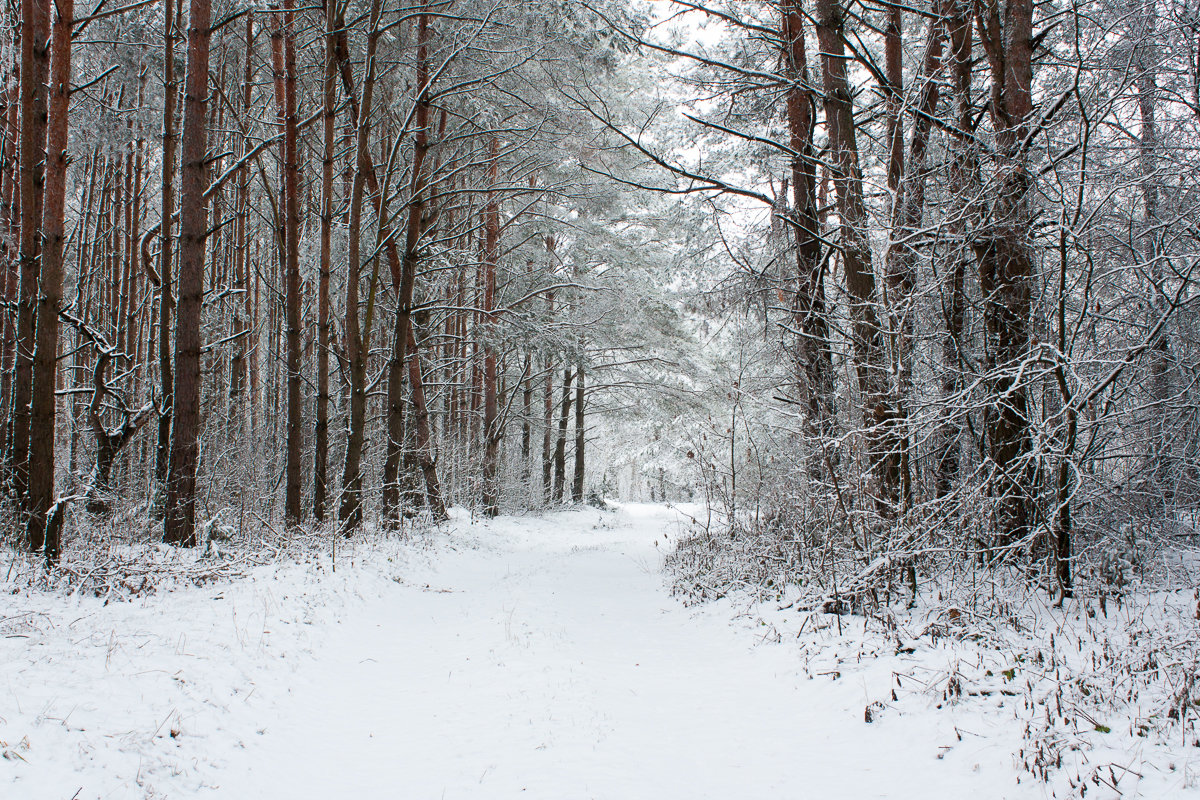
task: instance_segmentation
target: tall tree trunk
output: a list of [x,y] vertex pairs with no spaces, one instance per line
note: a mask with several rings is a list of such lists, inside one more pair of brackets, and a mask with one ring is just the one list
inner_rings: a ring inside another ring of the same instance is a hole
[[[129,355],[131,365],[128,371],[127,390],[132,401],[140,402],[142,374],[144,359],[141,358],[143,340],[141,327],[145,312],[141,297],[140,280],[142,265],[139,260],[141,254],[139,246],[144,202],[143,180],[145,139],[139,120],[135,133],[136,137],[132,143],[132,201],[128,218],[128,250],[131,275],[130,288],[131,299],[128,308],[125,350]],[[137,104],[140,109],[145,103],[145,85],[148,70],[143,65],[139,75]]]
[[554,421],[553,417],[554,401],[554,388],[556,371],[551,356],[547,353],[543,359],[544,379],[544,403],[543,426],[542,459],[542,472],[543,502],[547,504],[552,500]]
[[[15,246],[20,236],[20,190],[18,145],[20,138],[20,57],[14,57],[11,76],[4,76],[8,86],[4,89],[5,108],[0,139],[3,155],[0,165],[0,225],[3,234],[0,238],[0,267],[3,283],[3,301],[10,310],[16,307],[20,277],[19,246]],[[6,470],[9,463],[12,410],[13,375],[17,345],[17,329],[12,312],[3,313],[3,341],[0,350],[0,411],[6,421],[0,425],[0,457],[5,458]],[[22,53],[20,27],[14,23],[11,27],[13,35],[13,53]]]
[[[350,196],[346,314],[346,341],[350,394],[347,440],[342,479],[342,493],[339,506],[339,522],[347,536],[362,525],[362,475],[361,462],[365,439],[367,375],[366,367],[372,323],[375,279],[372,277],[364,337],[359,318],[359,283],[362,266],[360,252],[363,198],[368,172],[373,173],[368,148],[376,65],[375,57],[382,0],[372,0],[371,21],[367,44],[361,105],[356,100],[352,108],[352,120],[357,126],[354,161],[355,169]],[[354,98],[352,86],[347,84],[347,95]],[[349,69],[347,52],[344,69]],[[339,18],[339,29],[344,26]],[[371,260],[377,266],[378,258]]]
[[[163,409],[159,418],[155,476],[158,482],[165,487],[170,459],[174,380],[172,368],[171,337],[171,311],[174,306],[173,271],[174,237],[176,145],[175,125],[177,90],[174,73],[175,14],[177,10],[174,0],[164,0],[164,109],[163,113],[161,211],[160,288],[158,310],[158,356]],[[247,60],[251,56],[249,39],[247,45]],[[248,14],[248,30],[252,23]]]
[[585,416],[584,400],[585,396],[585,372],[581,356],[577,369],[575,396],[575,432],[574,465],[572,488],[572,500],[576,503],[582,503],[584,494],[585,443],[586,439]]
[[[548,351],[544,358],[544,405],[542,463],[543,500],[547,505],[551,502],[553,495],[553,421],[555,370],[552,356]],[[553,233],[545,236],[545,245],[547,253],[547,273],[553,277],[556,246],[557,243]],[[546,312],[548,320],[553,320],[555,307],[554,289],[550,289],[546,295],[547,307]]]
[[965,274],[974,257],[967,241],[968,220],[974,216],[970,210],[978,201],[978,164],[972,136],[974,125],[974,108],[972,96],[972,53],[971,6],[968,0],[944,0],[946,38],[949,49],[948,68],[955,106],[955,124],[958,130],[951,138],[949,189],[958,206],[946,224],[955,249],[942,283],[942,299],[944,323],[941,345],[942,372],[941,389],[943,409],[933,454],[936,496],[940,498],[950,494],[959,471],[962,431],[960,395],[964,387],[963,374],[965,338]]
[[856,135],[852,92],[847,76],[843,21],[844,12],[840,0],[815,0],[816,30],[821,53],[825,113],[829,140],[831,173],[837,196],[837,208],[841,223],[840,250],[850,304],[851,332],[857,380],[861,397],[869,460],[875,483],[873,492],[881,512],[888,513],[896,504],[899,485],[899,447],[895,435],[894,415],[889,396],[889,381],[884,344],[878,316],[879,300],[867,231],[867,219]]
[[408,351],[411,355],[407,358],[408,376],[413,406],[413,418],[412,423],[414,427],[418,462],[424,478],[427,499],[434,521],[444,522],[449,519],[442,493],[436,465],[432,438],[430,430],[428,408],[424,393],[424,384],[420,360],[420,355],[415,338],[414,327],[410,325],[408,329]]
[[528,492],[531,473],[532,420],[534,387],[532,375],[533,365],[533,355],[531,349],[526,349],[524,356],[522,368],[522,420],[521,443],[521,484],[524,492]]
[[571,369],[568,365],[563,376],[561,410],[554,456],[554,473],[553,502],[559,502],[563,500],[565,480],[565,452],[568,423],[569,425],[572,397],[571,388],[574,375]]
[[331,237],[333,218],[333,179],[335,152],[336,106],[336,58],[334,52],[334,34],[337,24],[331,2],[325,8],[326,29],[324,39],[325,70],[323,84],[323,139],[320,236],[320,269],[318,293],[317,393],[314,453],[314,518],[319,522],[324,521],[327,498],[328,464],[329,368],[329,352],[332,342],[329,289],[331,261]]
[[[901,150],[897,162],[888,173],[893,195],[891,230],[886,259],[886,276],[890,304],[894,384],[892,390],[894,438],[900,448],[899,456],[900,500],[903,511],[912,505],[912,469],[907,426],[909,401],[912,390],[913,309],[912,298],[917,278],[917,253],[914,243],[922,224],[925,201],[929,138],[940,95],[937,78],[941,63],[943,32],[940,20],[930,20],[921,76],[920,93],[917,101],[907,159],[903,155],[903,137],[898,105],[901,92],[899,54],[888,58],[889,82],[897,104],[895,121]],[[899,50],[899,8],[889,9],[897,17],[888,29],[896,28],[894,49]]]
[[[38,294],[38,273],[41,241],[40,232],[44,192],[44,161],[47,125],[47,102],[45,85],[47,80],[50,13],[50,0],[24,0],[21,4],[22,21],[21,92],[20,193],[21,210],[20,247],[20,280],[17,308],[17,348],[15,365],[10,456],[14,494],[21,501],[24,514],[30,511],[27,492],[28,482],[32,382],[33,378],[33,348],[35,332],[35,305]],[[34,543],[40,550],[41,541]]]
[[[250,327],[252,298],[249,276],[249,191],[250,166],[247,161],[238,168],[235,192],[236,215],[233,248],[234,287],[241,295],[234,305],[233,324],[236,340],[230,366],[230,403],[233,434],[240,441],[245,432],[246,411],[244,399],[249,381]],[[252,98],[253,68],[252,64],[253,30],[253,14],[246,14],[246,24],[241,109],[244,114],[250,114]],[[240,158],[246,158],[249,145],[244,137],[240,144]]]
[[462,419],[461,421],[462,370],[464,347],[464,337],[463,328],[465,316],[463,309],[466,303],[465,288],[465,264],[460,261],[453,272],[453,288],[451,303],[454,309],[447,317],[447,334],[450,344],[451,357],[449,366],[450,380],[447,402],[447,417],[446,432],[452,458],[457,458],[461,444]]
[[[1067,373],[1067,368],[1060,360],[1054,367],[1055,390],[1046,406],[1065,421],[1065,431],[1055,431],[1059,451],[1056,455],[1054,490],[1054,511],[1051,525],[1049,569],[1053,582],[1050,594],[1060,601],[1073,596],[1072,560],[1073,556],[1071,503],[1074,492],[1074,478],[1075,468],[1072,462],[1078,436],[1078,408]],[[1068,234],[1064,226],[1059,229],[1059,267],[1056,310],[1057,345],[1060,353],[1067,353],[1069,335],[1067,309],[1069,298],[1067,287],[1069,263],[1067,246]]]
[[482,312],[484,316],[483,336],[484,356],[484,417],[483,421],[484,445],[482,501],[485,515],[495,517],[498,512],[498,471],[500,428],[497,388],[496,328],[495,307],[496,277],[500,230],[499,221],[499,206],[495,188],[498,177],[498,139],[493,137],[490,147],[490,158],[488,200],[484,212],[484,234],[485,238],[483,264],[484,279]]
[[980,35],[992,73],[991,115],[997,134],[997,164],[989,218],[973,242],[979,266],[988,349],[988,387],[990,398],[985,424],[993,478],[991,489],[995,504],[994,544],[1003,547],[1026,538],[1032,527],[1035,471],[1032,467],[1027,385],[1020,379],[1019,366],[1030,349],[1035,269],[1031,249],[1032,221],[1029,194],[1032,184],[1024,144],[1031,108],[1033,0],[1009,0],[1002,24],[999,8],[992,2],[980,12]]
[[60,551],[61,515],[48,526],[48,514],[54,499],[56,406],[58,338],[58,317],[62,299],[64,246],[65,242],[64,217],[66,187],[69,104],[71,89],[71,39],[74,22],[74,0],[56,0],[57,15],[53,27],[51,76],[46,148],[45,197],[42,225],[41,280],[36,325],[36,347],[34,356],[30,439],[29,501],[27,530],[30,547],[36,551],[43,548],[48,562],[57,562]]
[[[796,266],[796,291],[793,299],[792,316],[797,335],[796,349],[801,401],[805,405],[807,431],[817,444],[827,435],[834,418],[832,353],[830,347],[824,283],[826,261],[822,253],[816,192],[813,141],[815,114],[808,74],[802,10],[799,0],[783,0],[784,73],[789,83],[786,99],[790,147],[795,154],[791,160],[792,211],[789,221],[795,238]],[[820,475],[823,459],[815,451],[809,458],[809,474]]]
[[292,526],[302,521],[301,488],[301,439],[303,426],[300,370],[301,352],[299,251],[300,214],[299,167],[294,18],[294,0],[283,0],[282,21],[279,14],[272,14],[272,50],[276,79],[276,105],[283,132],[283,191],[282,195],[286,334],[286,410],[287,420],[285,474],[285,520]]
[[[908,312],[908,305],[915,282],[915,264],[911,270],[903,259],[892,259],[889,252],[884,265],[885,290],[883,307],[887,313],[887,338],[891,345],[889,371],[891,380],[888,425],[897,450],[895,454],[898,512],[903,512],[911,502],[908,457],[907,400],[909,392],[905,370],[907,363],[907,346],[911,336],[911,323]],[[898,216],[904,202],[901,196],[908,187],[902,183],[905,171],[904,146],[904,128],[902,116],[904,85],[903,58],[903,13],[898,5],[887,6],[884,30],[884,73],[883,88],[888,144],[887,187],[891,200],[892,234],[896,233]],[[931,24],[931,30],[936,30],[936,24]]]
[[480,225],[479,257],[475,263],[475,274],[472,294],[471,331],[469,338],[471,350],[470,361],[469,423],[468,440],[468,453],[472,452],[476,443],[482,441],[480,433],[481,427],[483,391],[482,327],[482,312],[484,276],[484,238],[486,233]]
[[209,55],[211,12],[211,0],[191,0],[189,16],[185,98],[181,151],[179,295],[174,344],[173,407],[164,542],[195,547],[195,493],[198,462],[198,438],[201,336],[200,330],[208,221],[206,194],[208,183],[206,156]]
[[407,439],[405,432],[404,367],[407,358],[416,358],[416,351],[408,352],[412,322],[412,308],[424,216],[427,200],[425,163],[429,148],[430,96],[428,61],[428,15],[422,14],[418,21],[414,147],[411,171],[404,255],[400,265],[399,275],[393,274],[397,299],[397,308],[392,357],[389,366],[388,395],[388,437],[384,469],[384,519],[391,526],[398,524],[400,508],[400,476]]
[[[1167,312],[1167,291],[1163,283],[1163,266],[1160,249],[1160,213],[1159,142],[1157,112],[1159,96],[1158,77],[1160,55],[1158,37],[1156,0],[1146,0],[1133,48],[1138,72],[1136,80],[1140,129],[1138,149],[1143,205],[1143,254],[1149,276],[1150,326]],[[1170,393],[1169,369],[1170,343],[1165,330],[1160,330],[1149,347],[1150,365],[1150,398],[1147,431],[1146,475],[1156,502],[1168,500],[1170,493],[1170,437],[1165,418],[1165,405]]]
[[[418,425],[417,436],[419,452],[418,459],[425,477],[427,494],[433,488],[440,492],[440,483],[437,478],[432,439],[426,435],[422,444],[421,424],[427,425],[428,411],[424,407],[423,379],[419,365],[419,355],[415,350],[415,336],[411,335],[412,327],[409,323],[410,334],[407,338],[407,347],[412,355],[406,357],[409,369],[410,390],[414,407],[414,423]],[[351,123],[359,119],[359,106],[353,87],[353,75],[350,61],[347,35],[344,26],[339,29],[335,43],[341,80],[349,102]],[[403,269],[395,238],[384,224],[379,227],[383,251],[387,257],[394,285],[403,284]],[[379,217],[385,220],[384,202],[369,150],[363,146],[361,168],[365,172],[366,184]],[[444,501],[440,495],[428,498],[435,517],[441,520],[447,518]],[[409,304],[411,315],[411,294]]]

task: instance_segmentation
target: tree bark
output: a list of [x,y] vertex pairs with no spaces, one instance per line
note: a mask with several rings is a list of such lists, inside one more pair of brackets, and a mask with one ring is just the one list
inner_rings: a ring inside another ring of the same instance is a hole
[[[249,322],[252,316],[251,289],[249,278],[249,251],[248,233],[250,193],[250,166],[248,162],[238,167],[235,191],[235,227],[233,249],[234,288],[241,293],[239,302],[235,300],[233,314],[233,327],[236,340],[230,366],[230,415],[235,437],[240,440],[245,431],[246,411],[244,401],[249,381],[250,331]],[[253,44],[253,14],[246,14],[246,21],[244,65],[241,92],[242,112],[249,115],[252,101],[253,70],[251,57]],[[244,137],[240,144],[240,155],[243,159],[247,154],[248,144]]]
[[425,397],[420,357],[415,338],[414,328],[410,325],[408,329],[408,352],[412,354],[407,359],[408,375],[413,405],[413,421],[417,450],[417,457],[425,482],[427,500],[434,520],[440,523],[449,519],[442,493],[435,460],[432,437],[430,430],[428,408]]
[[543,502],[547,504],[551,502],[553,494],[553,437],[554,421],[553,416],[554,404],[553,400],[555,377],[556,372],[551,355],[547,354],[544,358],[544,400],[542,458],[542,474]]
[[[16,307],[20,277],[19,246],[16,246],[20,235],[20,190],[18,145],[20,140],[20,71],[21,57],[13,58],[11,77],[6,76],[9,85],[2,91],[5,101],[2,132],[3,157],[0,161],[0,225],[4,226],[0,246],[0,266],[3,282],[3,300],[11,309]],[[0,453],[5,459],[6,475],[9,467],[12,408],[11,402],[17,343],[17,328],[11,312],[3,315],[3,342],[0,351],[0,406],[8,421],[0,425]],[[15,24],[11,26],[13,34],[13,53],[22,53],[20,27]]]
[[37,311],[31,406],[29,490],[27,533],[32,550],[44,549],[46,560],[54,564],[58,559],[61,545],[60,526],[47,527],[47,517],[54,500],[57,363],[59,330],[58,315],[61,309],[65,236],[64,216],[68,159],[67,151],[71,86],[71,39],[74,20],[74,0],[56,0],[57,15],[53,26],[44,201],[42,231],[40,293]]
[[317,393],[314,452],[314,517],[318,523],[324,521],[327,499],[328,466],[329,352],[332,341],[330,306],[331,237],[333,218],[333,180],[335,149],[336,109],[336,57],[334,51],[334,33],[337,25],[331,2],[325,8],[326,29],[324,39],[325,72],[323,82],[323,141],[320,232],[320,271],[318,289]]
[[[542,463],[543,500],[547,505],[551,502],[553,495],[553,402],[555,375],[554,361],[551,353],[547,352],[544,358],[544,405]],[[547,253],[547,273],[553,275],[557,241],[553,234],[547,234],[544,240]],[[555,299],[554,290],[550,289],[546,296],[546,312],[548,320],[553,320],[555,309]]]
[[944,321],[941,345],[941,393],[943,406],[939,429],[934,445],[935,494],[939,499],[950,493],[958,476],[961,453],[962,424],[960,396],[964,386],[963,375],[965,339],[965,276],[973,255],[967,241],[968,221],[974,217],[973,207],[978,201],[978,164],[974,145],[970,138],[974,128],[974,109],[972,97],[972,52],[971,7],[968,0],[944,0],[944,22],[949,55],[947,64],[956,112],[955,123],[958,130],[952,137],[949,182],[950,195],[957,201],[957,208],[946,223],[954,249],[941,289]]
[[[790,220],[795,242],[797,273],[792,315],[797,337],[796,349],[802,402],[807,409],[807,431],[818,443],[827,434],[834,418],[832,353],[830,347],[824,282],[826,261],[822,252],[816,192],[816,163],[813,151],[815,113],[809,81],[801,4],[796,0],[784,0],[782,29],[784,48],[784,72],[789,84],[786,101],[789,130],[789,145],[795,154],[791,160],[792,211]],[[814,453],[810,460],[809,474],[820,475],[823,459]]]
[[164,542],[195,547],[195,493],[198,462],[198,440],[201,339],[200,331],[208,222],[206,194],[208,179],[206,157],[209,54],[211,14],[211,0],[192,0],[189,15],[187,67],[185,78],[185,99],[181,151],[179,295],[174,344],[173,409]]
[[303,429],[300,367],[301,357],[301,340],[299,254],[300,210],[298,137],[294,18],[294,0],[282,0],[283,14],[272,14],[272,52],[275,71],[276,103],[280,123],[284,133],[282,167],[283,177],[282,208],[284,228],[284,242],[286,386],[285,520],[290,525],[296,525],[302,520],[303,512],[301,501],[301,437]]
[[576,503],[582,503],[584,495],[584,480],[586,431],[585,426],[585,374],[582,357],[578,363],[575,393],[575,437],[574,460],[572,488],[572,500]]
[[[917,101],[907,159],[903,155],[903,135],[899,117],[899,96],[902,91],[899,53],[888,57],[889,82],[896,100],[895,121],[900,152],[889,172],[889,184],[893,194],[891,231],[886,258],[886,275],[891,313],[892,350],[894,382],[892,393],[894,439],[899,447],[899,496],[902,512],[912,505],[912,469],[907,427],[908,409],[912,387],[913,312],[912,297],[917,282],[917,251],[914,244],[922,225],[925,202],[925,188],[928,164],[928,141],[940,96],[938,80],[942,54],[942,26],[940,20],[931,20],[922,64],[920,94]],[[892,7],[896,20],[888,26],[895,29],[895,50],[899,50],[900,9]]]
[[554,475],[553,502],[562,502],[564,494],[565,476],[565,451],[568,425],[570,417],[572,397],[571,388],[574,375],[569,365],[564,371],[562,389],[561,415],[559,419],[558,432],[554,455]]
[[521,483],[524,492],[528,495],[531,472],[532,421],[534,388],[532,375],[533,365],[533,355],[531,350],[527,349],[524,356],[522,368],[522,418],[521,441]]
[[[361,462],[365,439],[367,377],[366,366],[372,324],[375,278],[372,277],[364,337],[359,318],[359,283],[362,266],[360,252],[363,197],[368,174],[373,174],[368,147],[376,65],[376,51],[382,0],[372,0],[371,21],[367,44],[361,107],[356,101],[352,106],[352,120],[357,126],[354,161],[355,169],[351,190],[348,241],[348,266],[346,312],[346,343],[350,396],[346,452],[343,466],[342,491],[339,507],[339,522],[347,536],[362,525],[362,477]],[[352,86],[347,85],[347,95],[354,97]],[[343,67],[349,69],[348,52]],[[377,272],[378,259],[372,259],[375,266],[373,272]],[[339,29],[344,26],[339,18]]]
[[[416,346],[410,323],[407,346],[412,355],[406,357],[409,368],[410,393],[414,404],[415,423],[428,425],[428,412],[424,405],[423,379],[419,365],[419,354],[411,348]],[[335,44],[342,84],[350,106],[350,116],[352,123],[359,119],[359,106],[353,87],[353,76],[350,62],[346,31],[343,27],[339,29]],[[417,435],[419,451],[418,459],[425,477],[427,494],[431,486],[440,491],[440,482],[437,478],[432,439],[427,436],[423,444],[419,429]],[[380,237],[383,241],[383,249],[389,264],[394,285],[402,285],[403,265],[394,238],[386,225],[380,225]],[[378,215],[382,218],[387,218],[383,211],[383,200],[370,152],[364,146],[360,165],[365,174],[366,183]],[[440,495],[436,497],[427,497],[438,521],[448,518],[443,499]]]
[[1024,539],[1032,529],[1035,470],[1031,464],[1027,385],[1019,378],[1019,365],[1031,347],[1032,299],[1035,278],[1031,244],[1033,217],[1028,199],[1032,183],[1024,145],[1031,108],[1033,0],[1009,0],[1003,22],[995,2],[988,3],[980,13],[980,34],[992,74],[990,114],[997,133],[997,171],[989,217],[973,242],[979,266],[986,334],[989,341],[987,362],[990,405],[984,418],[992,477],[991,493],[995,502],[994,546],[1004,547]]
[[[158,313],[158,357],[163,410],[159,417],[155,475],[158,482],[165,487],[168,477],[168,466],[170,461],[174,379],[172,367],[171,338],[171,312],[174,305],[173,273],[175,196],[176,146],[175,122],[177,91],[174,74],[175,13],[177,9],[173,0],[164,0],[164,102],[162,144],[162,153],[160,278]],[[252,15],[248,15],[248,30],[252,24]],[[248,39],[247,48],[247,60],[250,55],[250,43]]]
[[408,349],[412,324],[412,311],[416,274],[419,263],[423,221],[427,200],[427,178],[425,164],[429,148],[429,132],[431,99],[428,64],[429,33],[428,16],[424,13],[419,17],[416,65],[416,101],[414,119],[414,147],[410,181],[404,254],[398,278],[393,271],[397,299],[397,308],[392,357],[389,366],[388,395],[388,437],[384,469],[384,523],[394,526],[398,524],[401,501],[400,477],[407,438],[405,431],[404,367],[407,358],[416,358],[415,349],[410,353]]
[[[14,377],[10,462],[14,495],[21,501],[23,513],[29,514],[28,496],[31,404],[33,373],[33,352],[41,238],[40,234],[44,193],[44,162],[47,126],[47,101],[45,85],[47,80],[50,13],[50,0],[25,0],[21,4],[22,21],[21,92],[20,192],[21,212],[20,243],[20,281],[17,306],[17,347]],[[35,549],[41,549],[43,542],[30,542]]]
[[840,250],[850,304],[851,334],[857,380],[862,402],[868,457],[875,484],[872,492],[881,513],[890,513],[896,505],[899,483],[899,446],[896,436],[895,414],[889,394],[889,381],[884,344],[878,313],[879,301],[867,232],[867,219],[856,135],[852,94],[847,75],[841,0],[815,0],[816,31],[821,53],[825,116],[828,129],[831,173],[837,196],[837,208],[841,223]]
[[[1140,129],[1138,150],[1143,206],[1143,254],[1149,275],[1150,326],[1167,312],[1167,291],[1163,284],[1163,268],[1158,227],[1160,214],[1159,140],[1157,116],[1159,98],[1158,75],[1160,55],[1158,37],[1156,0],[1146,0],[1133,47],[1138,72],[1136,80]],[[1153,503],[1167,502],[1172,492],[1170,481],[1170,434],[1165,423],[1166,402],[1170,394],[1170,341],[1164,328],[1155,336],[1149,349],[1150,397],[1147,431],[1146,473]]]
[[484,362],[484,415],[483,424],[484,444],[482,505],[486,516],[495,517],[498,512],[498,467],[500,436],[500,426],[497,389],[496,327],[495,306],[496,276],[500,229],[499,224],[499,206],[495,188],[497,180],[499,141],[493,136],[490,147],[489,183],[487,204],[484,210],[484,251],[483,266],[484,278],[482,311],[484,319],[483,332]]

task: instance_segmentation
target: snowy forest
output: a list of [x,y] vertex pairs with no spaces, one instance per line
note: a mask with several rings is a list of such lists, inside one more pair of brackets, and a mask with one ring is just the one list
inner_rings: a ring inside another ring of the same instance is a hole
[[1174,0],[285,0],[0,0],[0,543],[0,795],[27,798],[294,797],[848,797],[1200,797],[1200,135],[1200,3]]

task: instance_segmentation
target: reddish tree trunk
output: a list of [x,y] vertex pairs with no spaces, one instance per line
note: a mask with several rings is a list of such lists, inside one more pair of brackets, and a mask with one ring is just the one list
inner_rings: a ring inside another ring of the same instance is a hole
[[554,471],[553,502],[559,502],[563,501],[565,481],[565,453],[567,433],[570,417],[572,397],[571,387],[574,376],[569,365],[564,371],[563,378],[561,412],[558,425],[558,432],[554,455]]
[[[0,161],[0,225],[4,228],[0,250],[0,267],[3,283],[3,299],[9,308],[15,308],[20,277],[19,247],[14,247],[20,232],[19,170],[18,145],[20,138],[20,59],[14,57],[11,84],[4,91],[5,109],[0,136],[0,145],[3,149],[3,157]],[[14,317],[10,312],[3,315],[3,342],[0,351],[0,408],[10,413],[17,331]],[[10,455],[11,422],[0,424],[0,454]],[[13,51],[20,54],[22,48],[19,26],[13,25]],[[11,421],[11,413],[6,415]]]
[[894,415],[889,396],[889,381],[878,311],[879,301],[867,232],[867,217],[863,191],[863,182],[857,146],[852,93],[847,75],[843,22],[844,13],[840,0],[817,0],[815,5],[816,29],[821,52],[825,115],[829,139],[831,173],[837,196],[837,208],[841,223],[840,249],[849,299],[852,324],[851,334],[856,372],[862,405],[869,459],[875,483],[873,491],[881,511],[886,512],[896,503],[899,480],[899,449],[894,430]]
[[298,134],[294,29],[294,0],[283,0],[283,13],[272,15],[272,48],[276,90],[276,105],[283,131],[283,189],[281,207],[283,218],[284,246],[286,389],[285,520],[291,525],[299,524],[303,515],[301,500],[301,435],[303,426],[300,370],[301,350],[299,251],[300,213]]
[[[802,10],[798,0],[783,0],[783,35],[785,47],[785,74],[790,83],[787,94],[787,108],[790,147],[796,155],[791,159],[791,180],[793,196],[791,223],[795,240],[797,271],[792,316],[798,333],[796,346],[802,402],[807,406],[809,433],[818,437],[825,434],[834,417],[833,398],[833,371],[824,287],[825,265],[821,247],[813,143],[815,116],[807,66]],[[820,472],[821,459],[814,459],[810,472]]]
[[[44,161],[47,119],[47,102],[45,86],[48,72],[49,0],[26,0],[21,3],[22,27],[20,182],[21,221],[20,234],[20,281],[17,306],[17,348],[15,364],[10,455],[14,493],[22,502],[25,514],[30,510],[27,501],[30,424],[36,299],[38,295],[38,271],[41,240],[40,235],[44,190]],[[30,542],[37,549],[42,548],[42,542]]]
[[483,294],[482,298],[484,362],[483,388],[484,392],[484,415],[483,422],[484,444],[482,505],[486,516],[496,516],[498,512],[498,471],[500,432],[497,386],[496,329],[495,306],[496,278],[500,231],[499,218],[499,206],[495,188],[497,182],[499,142],[494,136],[490,146],[490,158],[488,200],[484,213]]
[[200,328],[208,222],[206,191],[209,183],[206,156],[209,54],[211,14],[211,0],[192,0],[190,10],[181,156],[179,295],[174,344],[173,408],[164,539],[166,543],[195,546],[195,494],[197,470],[201,340]]
[[[250,430],[256,430],[258,373],[255,341],[257,312],[256,291],[258,283],[257,275],[251,281],[249,265],[249,236],[248,229],[250,214],[250,165],[246,162],[239,171],[238,185],[239,207],[239,239],[242,252],[238,256],[241,264],[240,285],[244,293],[242,301],[242,321],[238,331],[241,335],[236,346],[234,368],[235,375],[234,380],[241,386],[248,388],[248,403]],[[253,68],[252,63],[254,38],[253,15],[248,13],[246,21],[246,45],[242,95],[243,108],[248,112],[252,104]],[[239,430],[244,430],[245,410],[239,410]]]
[[71,38],[74,21],[74,0],[55,0],[57,14],[53,28],[50,94],[49,102],[45,196],[42,225],[41,277],[36,326],[36,347],[34,355],[30,439],[29,495],[27,529],[30,545],[34,550],[44,548],[47,561],[56,562],[60,551],[61,514],[47,520],[54,499],[57,366],[59,315],[62,298],[64,246],[65,242],[64,215],[66,187],[69,104],[71,89]]
[[584,490],[585,447],[586,437],[584,401],[585,397],[585,372],[581,357],[577,370],[575,394],[575,436],[574,463],[572,487],[572,498],[574,502],[579,503],[583,502]]

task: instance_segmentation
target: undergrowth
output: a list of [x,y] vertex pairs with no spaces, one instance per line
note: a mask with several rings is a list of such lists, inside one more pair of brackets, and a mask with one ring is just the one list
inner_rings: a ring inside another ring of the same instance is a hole
[[144,507],[131,507],[103,517],[93,517],[81,511],[72,516],[59,562],[51,567],[27,551],[20,530],[6,529],[2,538],[5,561],[0,567],[0,586],[10,592],[37,590],[89,595],[119,601],[189,586],[198,586],[241,577],[256,568],[279,563],[328,562],[335,570],[340,559],[378,544],[379,539],[409,540],[412,530],[422,522],[408,522],[400,531],[363,530],[352,541],[344,538],[333,523],[322,527],[300,526],[284,530],[254,516],[227,509],[198,524],[196,547],[176,547],[161,543],[161,523],[153,520]]
[[[927,704],[937,708],[975,706],[1006,715],[1022,727],[1021,745],[1012,755],[1020,773],[1046,783],[1052,797],[1081,797],[1100,789],[1117,796],[1143,776],[1141,770],[1184,771],[1200,752],[1200,592],[1195,579],[1196,553],[1191,549],[1157,550],[1152,564],[1138,563],[1130,554],[1090,553],[1081,558],[1073,597],[1052,598],[1046,587],[1014,564],[985,565],[939,550],[914,558],[895,553],[871,553],[828,537],[785,535],[766,526],[705,524],[697,519],[683,529],[665,563],[674,593],[687,604],[726,598],[748,604],[767,641],[794,642],[810,674],[839,675],[847,660],[897,659],[891,692],[864,709],[865,722]],[[1200,786],[1195,776],[1180,775],[1182,785]]]

